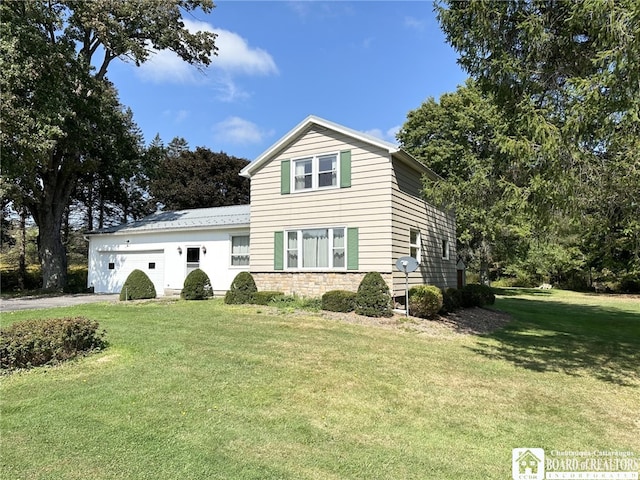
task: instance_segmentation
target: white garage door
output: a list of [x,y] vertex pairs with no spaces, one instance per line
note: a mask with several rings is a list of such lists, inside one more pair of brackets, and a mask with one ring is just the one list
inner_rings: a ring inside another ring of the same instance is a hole
[[164,250],[144,250],[146,251],[116,252],[100,252],[99,269],[101,273],[100,277],[94,286],[96,292],[119,293],[127,277],[133,270],[138,269],[147,274],[153,283],[156,290],[156,295],[161,296],[164,292]]

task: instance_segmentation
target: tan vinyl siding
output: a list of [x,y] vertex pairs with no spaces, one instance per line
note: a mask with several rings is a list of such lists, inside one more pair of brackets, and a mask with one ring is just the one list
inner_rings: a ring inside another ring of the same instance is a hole
[[[274,231],[319,227],[357,227],[359,231],[359,271],[391,272],[392,266],[389,262],[391,254],[391,221],[392,215],[390,178],[392,171],[387,152],[331,130],[320,131],[312,128],[291,142],[255,173],[251,180],[251,272],[269,272],[274,270],[273,245]],[[304,156],[338,152],[351,149],[351,187],[324,189],[300,193],[280,194],[280,164],[283,159],[292,160]]]
[[[419,269],[409,276],[409,285],[432,284],[441,287],[456,287],[455,221],[453,216],[433,207],[422,199],[422,174],[394,158],[393,163],[393,191],[392,200],[394,211],[392,225],[392,262],[399,258],[410,254],[410,229],[419,230],[421,239],[421,256]],[[405,289],[405,275],[394,269],[394,293],[398,295],[403,294]],[[445,238],[449,242],[449,260],[442,260],[442,242]]]

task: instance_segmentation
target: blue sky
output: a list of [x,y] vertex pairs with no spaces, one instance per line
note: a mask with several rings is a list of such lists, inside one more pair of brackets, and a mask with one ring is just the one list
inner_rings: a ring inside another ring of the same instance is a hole
[[418,107],[429,97],[439,98],[442,93],[454,91],[467,77],[456,63],[456,54],[446,43],[437,23],[431,2],[415,1],[342,2],[228,1],[221,0],[209,16],[200,12],[184,19],[190,30],[211,30],[218,33],[218,55],[203,75],[168,52],[159,52],[141,67],[114,61],[107,76],[116,84],[122,103],[134,111],[134,119],[143,132],[147,145],[158,132],[166,145],[175,136],[186,138],[192,150],[198,146],[252,160],[310,114],[392,141],[397,130],[404,122],[409,111]]

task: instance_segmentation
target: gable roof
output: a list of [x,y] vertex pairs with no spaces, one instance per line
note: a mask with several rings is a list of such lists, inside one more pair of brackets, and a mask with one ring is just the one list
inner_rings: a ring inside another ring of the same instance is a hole
[[437,174],[420,162],[407,152],[394,143],[388,142],[363,132],[352,129],[313,115],[310,115],[297,125],[280,139],[240,171],[240,175],[244,177],[249,178],[265,164],[271,160],[273,156],[309,128],[313,125],[332,130],[363,142],[380,148],[388,152],[390,156],[398,159],[421,171],[434,179],[440,178]]
[[238,227],[249,226],[250,220],[250,205],[238,205],[234,206],[217,207],[171,211],[157,212],[137,221],[105,228],[88,232],[88,235],[110,233],[116,234],[123,233],[129,234],[153,231],[182,230],[189,229],[193,230],[228,227]]

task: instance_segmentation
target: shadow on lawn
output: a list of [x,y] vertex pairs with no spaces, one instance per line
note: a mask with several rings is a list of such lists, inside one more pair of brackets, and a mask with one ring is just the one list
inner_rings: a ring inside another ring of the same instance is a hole
[[574,376],[590,376],[600,380],[626,386],[640,386],[640,316],[634,313],[597,306],[588,306],[519,298],[500,299],[498,307],[511,313],[516,320],[504,328],[482,338],[472,350],[490,358],[501,359],[530,370],[542,372],[548,371],[559,372]]

